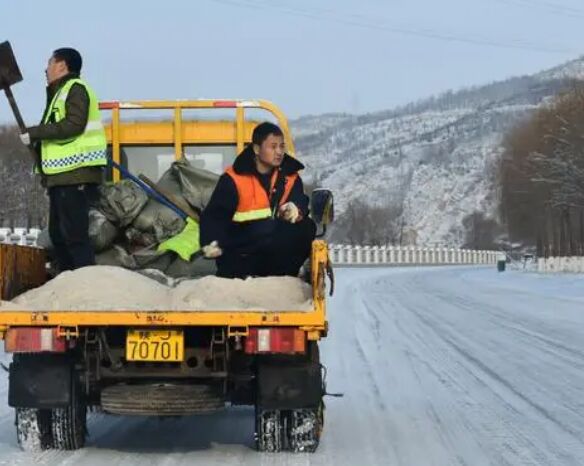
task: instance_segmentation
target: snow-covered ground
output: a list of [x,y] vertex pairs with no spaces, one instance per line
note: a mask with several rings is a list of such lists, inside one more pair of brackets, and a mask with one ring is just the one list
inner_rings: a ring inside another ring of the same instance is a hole
[[[344,392],[345,398],[327,398],[326,424],[321,446],[315,455],[289,455],[258,454],[252,449],[253,413],[251,409],[239,409],[208,416],[171,420],[93,416],[89,423],[90,435],[86,449],[75,452],[45,452],[34,455],[19,452],[15,439],[12,411],[4,404],[0,411],[0,464],[57,464],[134,465],[174,464],[391,465],[584,465],[584,279],[579,276],[544,276],[514,271],[497,273],[493,267],[485,268],[337,269],[337,294],[329,301],[330,335],[322,346],[324,363],[328,366],[328,387],[330,392]],[[0,396],[6,401],[6,375],[1,375]]]

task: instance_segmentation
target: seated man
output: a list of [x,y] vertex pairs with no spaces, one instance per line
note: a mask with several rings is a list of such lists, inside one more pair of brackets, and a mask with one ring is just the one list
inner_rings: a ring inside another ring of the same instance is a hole
[[252,137],[252,144],[246,148],[220,178],[208,204],[200,216],[200,237],[203,254],[208,258],[217,258],[217,275],[226,278],[244,278],[248,276],[297,276],[302,265],[309,256],[316,229],[314,222],[308,216],[308,198],[304,193],[302,180],[297,172],[305,167],[285,152],[284,136],[280,128],[272,123],[264,122],[255,127]]

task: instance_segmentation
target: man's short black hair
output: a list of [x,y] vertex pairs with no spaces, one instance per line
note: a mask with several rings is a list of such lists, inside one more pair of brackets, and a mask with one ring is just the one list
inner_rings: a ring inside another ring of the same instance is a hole
[[252,136],[252,143],[260,146],[266,140],[270,134],[277,136],[284,136],[282,131],[279,126],[269,122],[264,122],[255,127]]
[[72,48],[59,48],[53,52],[53,57],[58,61],[63,61],[65,62],[70,73],[80,74],[82,66],[82,58],[79,52]]

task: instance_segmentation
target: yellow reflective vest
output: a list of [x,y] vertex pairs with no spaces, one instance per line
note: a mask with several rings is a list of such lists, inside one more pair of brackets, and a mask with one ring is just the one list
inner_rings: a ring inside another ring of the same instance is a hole
[[107,147],[107,141],[99,110],[98,100],[92,89],[82,79],[70,79],[57,92],[51,102],[49,109],[43,121],[44,124],[48,123],[53,115],[56,123],[66,118],[66,100],[71,87],[75,84],[79,84],[85,87],[89,97],[89,107],[87,124],[83,133],[71,139],[63,140],[41,140],[41,164],[42,172],[48,175],[63,173],[82,167],[103,166],[107,165],[106,151]]

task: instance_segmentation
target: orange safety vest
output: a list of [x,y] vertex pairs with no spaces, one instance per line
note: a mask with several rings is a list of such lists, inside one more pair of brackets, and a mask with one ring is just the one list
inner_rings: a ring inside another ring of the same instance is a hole
[[[238,195],[238,204],[232,220],[239,223],[271,218],[275,216],[276,212],[271,212],[270,198],[256,176],[252,174],[237,174],[232,166],[225,171],[234,180]],[[284,192],[279,202],[279,206],[283,205],[287,200],[299,174],[295,173],[294,174],[285,176],[285,185]],[[273,192],[278,175],[279,170],[274,170],[271,178],[270,187],[270,193]]]

